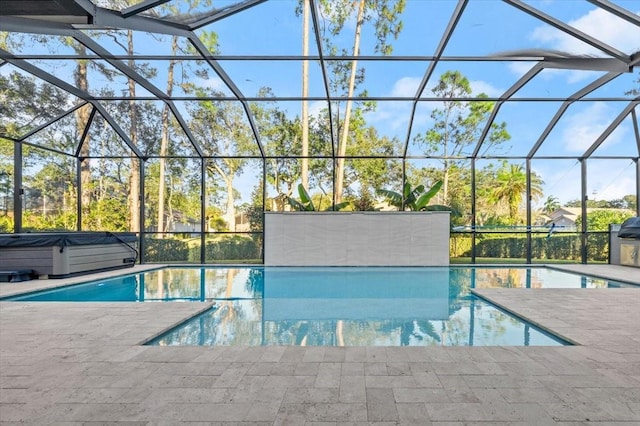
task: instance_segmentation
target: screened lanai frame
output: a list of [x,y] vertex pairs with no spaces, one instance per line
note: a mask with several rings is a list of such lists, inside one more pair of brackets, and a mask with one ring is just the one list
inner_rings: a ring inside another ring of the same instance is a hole
[[[526,263],[532,263],[532,239],[538,233],[547,233],[546,228],[537,229],[532,220],[532,173],[535,163],[542,160],[575,161],[579,167],[579,195],[581,215],[587,217],[589,165],[602,161],[622,160],[634,162],[636,206],[635,214],[640,216],[640,134],[638,120],[639,93],[611,95],[605,89],[622,78],[632,81],[640,62],[640,43],[633,51],[622,49],[572,24],[567,17],[557,17],[542,4],[517,0],[486,2],[469,1],[445,2],[450,13],[437,15],[433,25],[437,30],[428,54],[418,55],[408,49],[397,54],[383,55],[368,47],[360,55],[328,54],[322,41],[326,34],[320,30],[328,25],[318,0],[309,0],[311,37],[308,55],[281,51],[279,46],[267,46],[265,52],[212,53],[200,37],[204,29],[249,13],[259,14],[271,7],[289,7],[292,20],[299,2],[294,0],[281,2],[258,0],[215,2],[190,14],[185,12],[185,1],[152,0],[128,2],[104,0],[59,0],[47,2],[51,10],[22,10],[19,2],[7,1],[0,13],[0,31],[16,34],[34,34],[49,37],[69,37],[85,47],[85,52],[47,53],[6,48],[0,49],[0,69],[18,70],[60,89],[78,99],[77,103],[19,135],[5,134],[0,136],[13,143],[13,204],[14,232],[21,232],[24,200],[23,183],[23,146],[32,146],[77,159],[76,182],[77,200],[81,199],[80,171],[83,160],[99,157],[81,156],[81,149],[94,121],[102,119],[140,162],[139,193],[145,194],[145,167],[160,156],[142,152],[108,107],[114,101],[153,101],[168,108],[191,151],[169,154],[165,158],[190,158],[199,167],[201,198],[199,228],[190,232],[200,237],[199,262],[211,262],[205,250],[208,233],[205,224],[206,210],[207,162],[227,158],[251,159],[262,166],[262,211],[267,210],[267,169],[270,160],[320,159],[330,164],[333,188],[328,191],[336,202],[336,161],[342,157],[347,161],[385,158],[401,164],[402,176],[397,186],[401,189],[407,179],[406,168],[412,163],[447,160],[464,162],[472,171],[470,179],[469,225],[453,231],[471,239],[471,262],[476,262],[476,238],[488,232],[524,235],[526,239]],[[490,101],[496,103],[471,150],[453,157],[441,153],[421,154],[411,145],[418,130],[420,111],[431,103],[442,102],[443,98],[430,94],[439,71],[453,65],[481,69],[504,63],[527,66],[508,88],[481,98],[466,96],[446,99],[464,102]],[[460,27],[472,8],[483,9],[488,3],[536,21],[588,46],[599,53],[589,55],[552,50],[535,43],[524,48],[498,52],[483,48],[476,54],[447,53],[451,40],[467,34]],[[322,102],[328,110],[329,141],[322,151],[303,156],[270,153],[251,106],[265,101],[281,103]],[[404,115],[404,130],[397,133],[401,149],[391,154],[339,155],[340,121],[332,110],[351,102],[370,102],[398,104]],[[525,199],[526,223],[513,229],[487,231],[478,226],[478,196],[475,183],[480,166],[491,160],[523,163],[527,178]],[[256,147],[252,150],[225,156],[208,153],[190,126],[186,105],[204,100],[233,103],[244,113],[244,120]],[[520,148],[518,155],[486,152],[491,125],[499,119],[501,111],[519,103],[553,103],[554,107],[531,145]],[[331,63],[355,61],[369,65],[368,69],[380,79],[400,65],[424,69],[410,94],[373,93],[348,95],[335,92],[330,83]],[[617,104],[616,113],[581,152],[572,156],[556,154],[544,145],[571,108],[594,103]],[[132,64],[138,61],[164,62],[176,60],[203,64],[221,90],[213,95],[174,94],[170,96],[149,78],[138,72]],[[119,74],[123,82],[134,82],[138,89],[135,97],[114,94],[107,96],[82,90],[56,74],[55,64],[76,60],[99,61]],[[272,64],[273,68],[298,67],[305,61],[314,69],[315,83],[308,96],[277,93],[251,96],[247,94],[250,81],[261,73],[243,74],[262,69],[259,64]],[[180,37],[191,45],[192,51],[178,55],[155,54],[152,48],[142,53],[116,54],[107,41],[91,34],[107,29]],[[34,136],[85,106],[92,108],[73,153],[31,143]],[[539,85],[543,74],[564,71],[596,74],[587,83],[568,93],[523,94],[527,88]],[[640,17],[630,1],[585,0],[580,6],[588,5],[614,18],[618,23],[640,29]],[[602,156],[599,150],[622,123],[630,123],[632,131],[625,141],[633,147],[622,154],[607,152]],[[577,261],[588,262],[587,246],[591,233],[583,220],[577,233],[581,249]],[[145,203],[143,199],[138,211],[141,253],[145,253],[145,237],[158,232],[145,229]],[[83,230],[82,205],[78,201],[76,230]],[[253,235],[257,232],[230,230],[230,234]],[[168,13],[167,6],[174,7],[175,14]],[[111,158],[103,153],[100,158]]]

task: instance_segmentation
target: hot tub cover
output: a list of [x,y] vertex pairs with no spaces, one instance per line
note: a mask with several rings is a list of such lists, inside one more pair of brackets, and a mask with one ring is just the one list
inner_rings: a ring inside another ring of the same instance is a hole
[[82,245],[128,243],[135,243],[137,239],[136,233],[87,232],[57,232],[55,233],[32,233],[4,234],[0,235],[0,247],[32,247],[55,246],[62,247]]
[[624,221],[620,228],[618,235],[619,238],[623,238],[640,239],[640,217],[633,217]]

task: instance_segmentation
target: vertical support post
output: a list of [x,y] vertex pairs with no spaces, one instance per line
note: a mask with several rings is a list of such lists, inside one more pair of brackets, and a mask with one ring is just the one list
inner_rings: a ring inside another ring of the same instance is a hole
[[200,263],[202,264],[206,263],[206,238],[208,230],[208,222],[206,214],[206,159],[201,158],[201,175],[200,184],[201,188],[200,192],[201,204],[200,208],[201,222],[200,245],[201,245],[200,256]]
[[18,233],[22,232],[23,199],[24,189],[22,186],[22,164],[23,156],[22,143],[15,141],[14,144],[14,168],[13,173],[14,179],[13,183],[14,189],[13,193],[14,225],[14,233]]
[[476,263],[476,202],[476,159],[472,157],[471,162],[471,235],[472,239],[471,256],[471,263],[474,264]]
[[263,164],[262,175],[262,233],[261,246],[262,244],[261,253],[262,262],[264,265],[265,253],[265,242],[266,238],[265,229],[265,225],[266,213],[265,215],[266,207],[266,201],[267,195],[266,186],[267,174],[266,170],[267,164],[266,159],[263,155],[262,160]]
[[[336,205],[336,165],[337,159],[334,154],[332,158],[332,195],[333,193],[332,200],[332,206]],[[333,207],[332,208],[333,211]]]
[[77,187],[76,196],[76,216],[77,214],[76,227],[77,231],[82,231],[82,213],[83,209],[82,202],[82,190],[83,190],[81,177],[82,173],[82,162],[85,160],[79,157],[78,156],[76,164],[76,189]]
[[531,216],[532,212],[531,205],[532,198],[531,187],[531,159],[527,157],[526,162],[526,237],[527,241],[526,248],[526,263],[531,265],[532,261],[532,229]]
[[581,208],[581,214],[582,218],[581,225],[581,263],[586,265],[587,261],[587,204],[588,200],[587,191],[587,168],[586,159],[582,158],[580,159],[581,167],[581,197],[582,201]]
[[401,209],[403,212],[405,208],[404,187],[406,183],[406,158],[403,157],[402,162],[402,178],[401,187],[399,191],[401,195]]
[[640,216],[640,158],[637,158],[634,160],[636,164],[636,216]]
[[137,160],[140,164],[139,165],[139,211],[139,233],[138,237],[139,243],[139,262],[140,264],[144,263],[144,244],[145,230],[144,226],[145,220],[145,211],[144,207],[145,191],[145,176],[146,158],[137,158]]

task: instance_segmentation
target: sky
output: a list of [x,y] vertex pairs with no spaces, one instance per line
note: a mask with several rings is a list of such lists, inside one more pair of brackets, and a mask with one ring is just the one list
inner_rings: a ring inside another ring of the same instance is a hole
[[[593,47],[533,18],[503,2],[471,0],[444,52],[444,56],[468,56],[540,49],[603,57],[603,53]],[[594,102],[573,103],[539,150],[539,156],[576,157],[582,155],[629,102]],[[627,54],[640,51],[640,29],[587,2],[572,0],[544,0],[527,2],[534,7]],[[267,54],[300,54],[300,36],[291,37],[288,32],[269,32],[257,42],[248,33],[228,43],[226,24],[235,28],[250,21],[256,31],[276,25],[283,25],[294,34],[299,34],[300,22],[283,23],[279,17],[271,17],[267,12],[288,8],[287,2],[276,2],[272,9],[256,7],[253,12],[261,14],[259,21],[251,12],[238,15],[211,27],[219,33],[221,50],[230,49],[230,54],[249,54],[257,51]],[[393,44],[393,55],[433,55],[456,1],[409,1],[402,17],[404,28]],[[422,95],[429,96],[438,76],[449,69],[460,70],[470,81],[474,94],[482,92],[490,96],[500,96],[535,64],[531,62],[451,62],[440,63]],[[510,155],[525,156],[560,106],[558,102],[519,102],[503,106],[495,121],[505,121],[512,137]],[[426,69],[424,61],[397,62],[392,65],[360,61],[367,71],[364,86],[371,96],[414,96]],[[587,192],[590,198],[613,199],[636,192],[636,166],[631,160],[594,160],[587,161]],[[545,69],[513,97],[555,97],[570,96],[605,72]],[[544,161],[534,160],[531,168],[544,179],[545,195],[553,195],[563,202],[580,198],[580,164],[575,160]],[[366,115],[367,121],[373,123],[381,134],[406,140],[411,102],[381,102],[375,111]],[[627,118],[622,124],[596,151],[597,156],[633,156],[638,154],[631,119]],[[273,78],[269,69],[259,68],[252,71],[243,66],[246,77],[252,83],[261,79],[270,81],[276,95],[299,95],[299,63],[281,68],[281,73],[290,72],[285,79]],[[638,72],[621,75],[605,88],[597,90],[587,97],[624,97],[625,91],[638,86]],[[429,115],[436,103],[419,103],[410,140],[419,132],[427,131],[432,122]],[[337,44],[350,50],[355,20],[351,18]],[[364,30],[361,51],[363,55],[375,55],[370,31]],[[640,15],[640,0],[615,2]],[[311,93],[323,94],[323,88],[312,84]],[[409,153],[421,154],[419,148],[410,143]],[[243,77],[242,71],[233,69],[229,75]],[[251,86],[240,87],[250,94]],[[244,45],[249,39],[258,44]],[[325,104],[316,102],[311,109]]]
[[[537,20],[503,1],[471,0],[468,5],[443,53],[445,57],[491,55],[519,52],[529,53],[540,49],[603,57],[602,52]],[[212,24],[196,32],[213,31],[217,32],[221,55],[301,55],[301,17],[294,16],[295,0],[272,0]],[[569,107],[562,120],[551,132],[538,151],[539,156],[579,157],[628,104],[628,95],[623,102],[576,102]],[[627,54],[640,51],[640,28],[616,17],[585,1],[571,0],[539,0],[526,3]],[[432,56],[457,2],[449,0],[409,0],[402,16],[403,28],[393,45],[393,55]],[[268,85],[276,96],[301,96],[301,61],[223,61],[219,62],[244,95],[255,96],[259,88]],[[449,61],[438,64],[421,97],[429,97],[439,75],[449,70],[459,70],[469,79],[474,95],[481,92],[495,98],[503,94],[535,63],[499,61],[491,62]],[[496,118],[497,122],[505,121],[512,138],[508,155],[525,156],[560,106],[559,102],[522,102],[504,104]],[[361,87],[372,96],[388,97],[403,96],[414,97],[429,62],[417,60],[388,63],[361,60],[358,64],[365,68],[365,81]],[[416,134],[425,132],[433,123],[429,113],[441,104],[434,102],[419,102],[411,132],[408,137],[408,123],[412,101],[379,101],[375,111],[366,115],[367,122],[374,124],[380,134],[404,140],[409,138],[409,154],[421,155],[420,147],[411,142]],[[587,162],[587,193],[599,199],[614,199],[636,192],[636,166],[631,160],[594,159]],[[513,97],[559,97],[572,95],[605,72],[544,69]],[[562,202],[580,198],[580,165],[573,159],[549,161],[533,159],[532,169],[544,179],[545,197],[552,194]],[[627,118],[595,153],[604,156],[638,156],[638,149],[634,139],[631,119]],[[624,97],[624,92],[638,85],[639,73],[624,73],[605,88],[597,90],[587,97]],[[169,44],[138,34],[137,53],[170,54]],[[341,49],[351,50],[355,20],[353,14],[334,41]],[[325,96],[321,68],[311,62],[310,96]],[[364,28],[360,54],[377,56],[371,26]],[[640,15],[640,0],[619,0],[614,2]],[[281,106],[293,115],[299,114],[300,102],[283,102]],[[212,78],[201,83],[230,92],[219,79]],[[255,178],[248,173],[237,180],[239,186],[255,184]],[[105,38],[100,38],[104,47],[116,53],[123,52]],[[327,105],[315,100],[309,104],[312,115]],[[164,77],[161,73],[152,80],[160,88],[164,87]],[[65,66],[49,64],[50,73],[60,72]],[[241,189],[243,201],[247,201],[252,188]],[[112,85],[116,92],[127,87],[123,84],[103,82]],[[318,51],[313,39],[309,54],[316,55]],[[58,45],[57,53],[64,53],[66,48]],[[522,165],[525,160],[513,160]],[[224,5],[231,2],[213,2]],[[138,94],[146,93],[140,87]]]

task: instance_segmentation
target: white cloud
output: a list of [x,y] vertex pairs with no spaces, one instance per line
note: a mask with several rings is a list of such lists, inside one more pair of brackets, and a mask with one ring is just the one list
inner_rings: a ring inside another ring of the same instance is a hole
[[550,161],[538,162],[533,166],[533,171],[541,177],[544,183],[543,186],[544,195],[534,204],[535,208],[541,208],[547,196],[553,196],[559,199],[560,203],[563,204],[571,200],[580,199],[580,175],[581,169],[578,161],[576,161],[571,164],[569,162],[560,160],[561,161]]
[[[611,122],[613,118],[613,113],[606,103],[598,101],[585,110],[567,117],[566,122],[567,124],[562,133],[562,139],[568,152],[582,153],[593,144]],[[617,143],[623,136],[624,132],[614,132],[608,138],[607,143]]]
[[411,105],[406,102],[400,102],[386,101],[384,102],[378,102],[376,110],[366,114],[366,120],[370,123],[375,123],[376,128],[383,134],[388,134],[392,136],[396,136],[401,138],[405,137],[406,131],[408,127],[408,122],[411,109]]
[[588,178],[595,182],[593,189],[589,194],[591,199],[594,190],[596,192],[595,198],[598,200],[607,200],[620,199],[626,195],[635,194],[636,189],[635,184],[635,177],[627,176],[612,175],[611,171],[608,169],[591,174]]
[[[378,102],[376,110],[367,114],[366,115],[367,122],[374,123],[382,134],[388,134],[403,138],[405,137],[411,110],[411,101],[385,101],[383,102]],[[389,92],[383,96],[400,97],[414,97],[423,77],[416,77],[406,76],[397,80],[392,86]],[[423,130],[431,120],[430,113],[433,109],[438,107],[440,103],[434,102],[421,102],[418,106],[413,122],[413,133]],[[478,80],[479,81],[470,81],[473,94],[484,93],[491,97],[495,97],[500,96],[504,93],[503,89],[496,88],[487,82]],[[432,96],[431,89],[432,85],[426,87],[423,93],[428,96]]]
[[518,61],[514,62],[510,62],[508,66],[509,70],[516,75],[520,77],[521,76],[528,72],[534,65],[534,63],[530,62],[521,61]]
[[323,109],[328,109],[327,102],[323,101],[310,101],[308,105],[308,112],[309,116],[314,117],[320,117]]
[[502,95],[505,90],[497,88],[493,86],[489,83],[484,81],[470,81],[471,90],[474,95],[476,94],[483,93],[490,97],[498,97]]
[[[629,54],[640,50],[640,28],[601,9],[597,8],[577,19],[566,23],[571,26],[617,49]],[[542,26],[535,29],[532,34],[531,39],[547,44],[550,48],[574,54],[583,54],[605,56],[603,52],[576,38],[549,26]]]
[[415,96],[417,89],[421,82],[422,78],[412,77],[403,77],[394,83],[391,91],[390,96],[405,97],[411,97]]
[[[603,200],[619,199],[628,194],[635,194],[635,163],[630,160],[626,161],[618,160],[594,160],[587,162],[587,194],[590,199]],[[562,204],[581,198],[581,167],[579,161],[555,160],[539,161],[535,164],[533,170],[545,180],[543,186],[544,196],[534,204],[534,208],[542,208],[547,195],[557,197]]]
[[225,83],[224,83],[219,77],[215,76],[207,79],[199,77],[195,79],[194,84],[198,87],[203,87],[212,89],[219,92],[223,92],[227,93],[229,90]]

